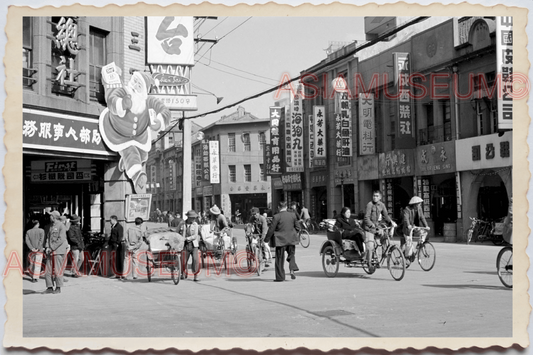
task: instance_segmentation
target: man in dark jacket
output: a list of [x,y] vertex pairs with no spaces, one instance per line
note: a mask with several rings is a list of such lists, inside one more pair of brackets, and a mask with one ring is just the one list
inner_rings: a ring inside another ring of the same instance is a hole
[[287,203],[282,200],[279,204],[279,213],[274,216],[270,227],[265,238],[267,244],[272,239],[276,248],[275,257],[275,273],[276,277],[274,281],[278,282],[285,281],[285,276],[284,261],[285,251],[287,251],[287,260],[289,263],[289,268],[292,280],[296,278],[294,272],[299,270],[295,261],[295,247],[298,242],[298,233],[300,228],[296,215],[292,212],[287,211]]
[[79,277],[80,271],[80,266],[83,264],[84,258],[83,252],[84,248],[84,242],[82,233],[79,224],[81,218],[73,213],[70,220],[71,225],[67,232],[67,239],[70,246],[72,257],[73,255],[73,262],[75,269],[73,273],[73,277]]
[[[122,273],[122,268],[124,261],[124,248],[122,248],[122,244],[124,241],[124,234],[122,225],[118,222],[118,218],[115,214],[110,217],[111,228],[110,237],[108,241],[109,247],[110,245],[112,261],[114,257],[115,263],[115,270],[118,273]],[[121,279],[124,278],[120,275],[116,275],[116,277]]]

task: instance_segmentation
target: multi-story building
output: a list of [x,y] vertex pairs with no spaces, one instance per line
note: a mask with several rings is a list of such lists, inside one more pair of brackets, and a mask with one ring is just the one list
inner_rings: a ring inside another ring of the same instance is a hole
[[[401,208],[406,206],[413,195],[418,195],[424,199],[423,209],[434,234],[450,236],[461,235],[468,225],[470,216],[497,218],[505,216],[512,191],[512,131],[498,127],[498,96],[491,94],[497,71],[495,18],[466,18],[432,18],[411,26],[408,31],[400,31],[387,41],[381,41],[352,55],[356,47],[355,42],[330,54],[325,60],[302,72],[306,94],[304,111],[309,120],[304,120],[305,171],[302,175],[303,191],[301,203],[308,206],[312,216],[330,218],[344,206],[349,206],[355,215],[363,212],[372,195],[372,191],[378,189],[383,192],[383,200],[395,218],[399,218]],[[285,195],[275,192],[284,190],[281,178],[273,178],[274,203]],[[326,137],[321,142],[323,156],[317,155],[318,131]],[[349,92],[343,91],[343,85],[333,84],[333,79],[343,77]],[[309,143],[314,144],[314,150],[309,150]],[[407,89],[410,95],[402,95]]]
[[[263,212],[270,208],[271,200],[271,184],[270,177],[266,176],[263,164],[265,144],[270,138],[269,131],[269,120],[256,117],[250,113],[245,111],[243,107],[238,107],[236,112],[226,116],[212,124],[201,129],[204,136],[200,141],[193,135],[192,149],[193,155],[193,206],[198,211],[205,211],[215,204],[222,210],[227,217],[232,217],[236,210],[240,210],[245,220],[249,216],[249,212],[252,207],[258,207]],[[203,163],[204,155],[203,145],[210,141],[217,141],[219,146],[220,178],[220,183],[211,183],[208,174],[206,177]]]

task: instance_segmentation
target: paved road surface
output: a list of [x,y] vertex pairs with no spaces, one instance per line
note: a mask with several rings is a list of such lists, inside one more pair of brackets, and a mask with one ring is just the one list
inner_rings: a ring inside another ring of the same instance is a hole
[[[386,268],[377,270],[374,275],[367,275],[362,269],[341,267],[337,278],[327,278],[322,269],[319,247],[325,239],[324,235],[312,236],[310,248],[304,249],[298,245],[296,256],[300,270],[296,280],[279,283],[272,282],[274,276],[273,265],[259,277],[255,275],[243,277],[232,264],[229,276],[223,272],[217,276],[214,267],[202,271],[199,283],[188,279],[174,285],[168,276],[156,277],[149,283],[146,278],[128,281],[99,277],[70,278],[60,295],[43,295],[39,293],[45,289],[44,279],[33,285],[25,276],[23,301],[24,313],[23,333],[25,337],[99,337],[308,337],[313,335],[327,337],[502,337],[512,336],[512,291],[503,287],[496,274],[495,262],[499,247],[488,245],[471,245],[436,243],[437,261],[433,270],[424,273],[416,263],[410,267],[402,281],[394,281]],[[238,239],[240,251],[244,245],[244,231],[236,228],[234,232]]]

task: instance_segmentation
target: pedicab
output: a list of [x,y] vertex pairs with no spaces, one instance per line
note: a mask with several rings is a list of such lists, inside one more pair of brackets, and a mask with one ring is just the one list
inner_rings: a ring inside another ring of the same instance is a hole
[[176,285],[179,283],[181,274],[181,253],[184,247],[185,237],[170,228],[156,228],[148,230],[146,233],[145,239],[148,245],[147,262],[147,273],[148,281],[151,282],[153,271],[158,268],[164,268],[170,272],[171,278]]
[[[405,273],[405,258],[399,248],[391,241],[395,228],[384,225],[377,226],[382,232],[382,237],[376,235],[373,250],[367,250],[366,243],[363,244],[363,250],[359,250],[355,241],[348,239],[342,239],[343,230],[335,225],[336,220],[332,219],[326,219],[321,222],[319,226],[327,228],[327,240],[323,242],[320,251],[322,258],[323,269],[327,277],[335,277],[338,272],[340,263],[347,267],[362,267],[367,274],[373,274],[387,259],[387,266],[391,275],[396,281],[400,281],[403,277]],[[360,236],[364,241],[365,232],[362,226],[362,221],[356,220],[357,227],[356,234]]]
[[202,268],[206,267],[205,261],[208,255],[212,257],[216,260],[224,264],[224,268],[227,269],[230,256],[233,256],[234,263],[237,263],[237,258],[236,254],[238,245],[236,237],[232,237],[232,229],[229,234],[223,231],[219,232],[211,231],[211,227],[210,224],[202,224],[200,227],[200,240],[199,247],[201,254],[201,262]]

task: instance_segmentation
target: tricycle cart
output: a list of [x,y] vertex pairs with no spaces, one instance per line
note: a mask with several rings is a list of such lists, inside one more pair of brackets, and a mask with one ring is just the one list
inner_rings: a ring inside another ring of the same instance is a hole
[[200,225],[200,235],[201,239],[199,244],[199,248],[201,252],[202,268],[205,268],[205,260],[208,254],[212,256],[214,259],[224,263],[225,270],[228,267],[226,258],[229,260],[230,254],[232,255],[235,263],[237,263],[237,259],[236,254],[238,245],[236,237],[232,237],[232,231],[228,234],[224,232],[223,233],[217,232],[211,232],[209,224]]
[[147,273],[148,281],[151,282],[153,271],[157,268],[165,268],[170,272],[172,280],[176,285],[179,283],[181,274],[181,251],[183,250],[185,238],[183,236],[169,228],[158,228],[147,231],[146,235],[146,239],[148,246],[149,253],[147,253]]

